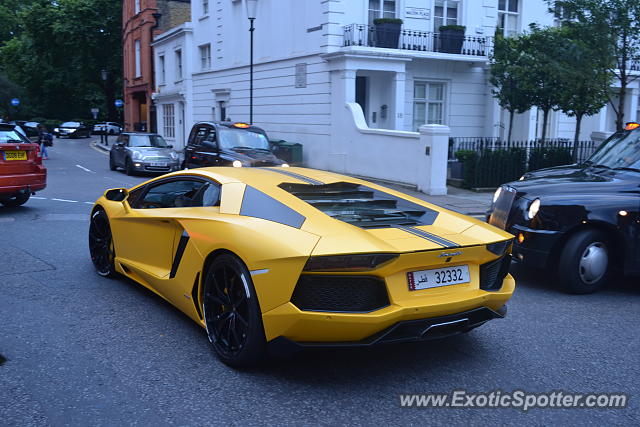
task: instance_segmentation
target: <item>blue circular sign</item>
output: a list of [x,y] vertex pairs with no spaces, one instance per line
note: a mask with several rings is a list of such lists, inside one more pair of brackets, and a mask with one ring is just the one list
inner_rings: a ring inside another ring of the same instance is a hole
[[121,99],[116,99],[114,103],[116,107],[120,108],[121,107],[125,104],[124,103]]
[[11,102],[10,100],[12,106],[19,106],[20,104],[20,100],[17,98],[13,98],[12,100],[11,98]]

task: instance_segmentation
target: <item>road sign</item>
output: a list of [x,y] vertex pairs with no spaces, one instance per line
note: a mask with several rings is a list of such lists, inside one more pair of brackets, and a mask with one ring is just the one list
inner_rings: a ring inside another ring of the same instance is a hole
[[93,108],[92,107],[91,112],[93,116],[94,120],[97,119],[98,113],[99,113],[99,109],[97,108]]
[[114,103],[116,107],[120,108],[121,107],[125,104],[124,103],[121,99],[116,99]]
[[11,98],[11,102],[10,100],[12,106],[19,106],[20,104],[20,100],[17,98],[13,98],[12,100]]

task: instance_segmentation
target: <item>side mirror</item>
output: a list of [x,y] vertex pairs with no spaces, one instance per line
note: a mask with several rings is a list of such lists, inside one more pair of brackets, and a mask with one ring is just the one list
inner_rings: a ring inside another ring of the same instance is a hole
[[172,149],[173,149],[173,145],[167,145],[167,148]]
[[124,188],[118,188],[116,189],[112,189],[108,190],[104,193],[104,197],[108,200],[112,201],[121,202],[125,200],[128,196],[128,190]]

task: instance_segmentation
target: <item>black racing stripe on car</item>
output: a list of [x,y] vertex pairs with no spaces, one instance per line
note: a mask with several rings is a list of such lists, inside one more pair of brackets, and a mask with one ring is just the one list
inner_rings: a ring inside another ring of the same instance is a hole
[[195,306],[196,311],[200,319],[203,319],[203,315],[201,311],[201,308],[199,296],[199,284],[200,272],[198,272],[194,281],[194,284],[192,290],[192,300]]
[[418,229],[414,227],[397,226],[394,228],[397,228],[417,236],[423,238],[432,242],[440,245],[446,248],[456,248],[461,246],[454,242],[423,230]]
[[261,168],[259,169],[267,170],[285,175],[298,179],[312,185],[323,185],[324,183],[320,181],[292,172],[283,170],[284,169],[266,168]]
[[279,201],[271,197],[252,187],[247,185],[245,190],[241,208],[240,215],[258,218],[279,223],[299,229],[307,218]]
[[190,238],[185,229],[183,232],[178,245],[174,258],[169,278],[174,278],[176,274],[183,255],[187,244]]

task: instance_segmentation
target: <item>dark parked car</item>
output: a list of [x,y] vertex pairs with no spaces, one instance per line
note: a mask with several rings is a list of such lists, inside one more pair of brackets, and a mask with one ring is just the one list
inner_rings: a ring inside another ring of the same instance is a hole
[[185,158],[183,166],[187,168],[192,168],[212,166],[256,167],[281,166],[288,166],[284,161],[276,157],[270,148],[268,139],[263,129],[243,123],[221,122],[201,122],[195,124],[191,131],[185,151]]
[[32,194],[46,188],[47,169],[43,166],[38,144],[32,142],[15,129],[15,125],[9,124],[0,124],[0,204],[10,207],[19,206],[27,202]]
[[129,176],[137,172],[158,172],[165,173],[175,171],[180,169],[180,161],[178,153],[174,150],[172,145],[167,144],[163,137],[157,134],[149,133],[139,133],[127,132],[119,135],[116,141],[111,147],[109,159],[110,169],[115,171],[118,167],[122,167]]
[[85,124],[81,122],[63,122],[60,126],[55,128],[53,132],[55,136],[60,137],[79,138],[84,137],[86,138],[91,136],[91,128]]
[[549,168],[527,173],[520,180],[503,185],[496,191],[488,222],[516,235],[513,251],[514,259],[530,265],[544,268],[549,272],[556,271],[559,279],[559,284],[572,293],[587,293],[597,290],[613,277],[613,273],[640,274],[640,127],[630,123],[625,131],[611,135],[585,163]]

